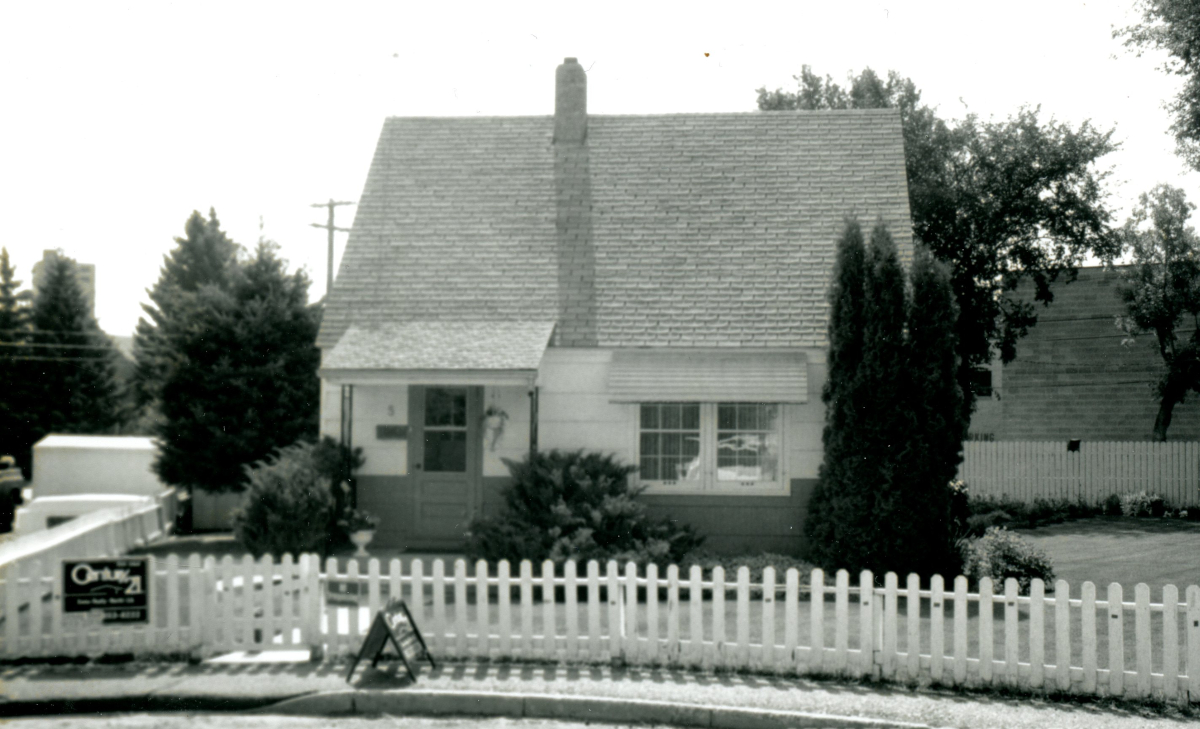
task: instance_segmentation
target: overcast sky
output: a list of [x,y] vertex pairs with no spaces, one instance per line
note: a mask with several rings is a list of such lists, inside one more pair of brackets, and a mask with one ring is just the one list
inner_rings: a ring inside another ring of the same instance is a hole
[[[838,80],[865,66],[910,76],[943,116],[1007,116],[1023,105],[1040,105],[1045,116],[1115,128],[1123,149],[1110,156],[1112,201],[1122,220],[1138,195],[1160,181],[1183,186],[1200,203],[1200,175],[1185,173],[1174,153],[1162,102],[1174,95],[1178,82],[1158,70],[1159,56],[1136,57],[1110,36],[1113,29],[1136,21],[1130,2],[853,2],[620,4],[559,1],[548,3],[166,3],[6,3],[0,6],[0,186],[4,223],[1,237],[25,282],[45,248],[97,265],[97,318],[106,332],[130,335],[163,261],[192,210],[215,208],[223,226],[237,242],[253,247],[260,231],[280,244],[285,258],[310,272],[313,300],[324,294],[326,233],[308,225],[326,219],[313,202],[358,199],[385,116],[551,115],[554,69],[565,56],[577,56],[589,75],[589,112],[600,114],[754,111],[757,87],[791,89],[803,63]],[[340,208],[338,224],[349,227],[354,208]]]

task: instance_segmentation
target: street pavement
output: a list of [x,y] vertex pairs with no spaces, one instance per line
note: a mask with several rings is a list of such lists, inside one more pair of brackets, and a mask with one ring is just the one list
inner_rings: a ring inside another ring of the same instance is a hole
[[[422,668],[414,684],[392,665],[358,668],[352,683],[345,682],[346,663],[256,663],[136,663],[112,665],[29,665],[0,667],[0,716],[16,717],[66,713],[128,719],[132,727],[217,726],[198,716],[231,711],[243,716],[280,714],[318,716],[352,714],[404,716],[421,715],[505,715],[511,723],[473,721],[462,726],[567,727],[573,721],[726,727],[733,729],[756,726],[909,727],[1115,729],[1177,726],[1194,720],[1176,710],[1161,714],[1127,705],[1121,707],[1102,702],[1074,703],[917,689],[757,675],[709,674],[661,669],[495,663],[454,663]],[[182,712],[193,716],[156,715],[144,720],[132,716],[147,712]],[[219,723],[231,726],[268,726],[252,723]],[[537,723],[552,718],[567,724]],[[85,722],[76,726],[111,726]]]

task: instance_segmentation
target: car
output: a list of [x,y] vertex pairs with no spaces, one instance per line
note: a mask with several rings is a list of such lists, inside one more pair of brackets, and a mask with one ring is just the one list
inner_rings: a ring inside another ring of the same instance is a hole
[[13,456],[4,454],[0,459],[0,498],[7,498],[10,503],[19,504],[23,502],[23,491],[26,486],[22,473]]

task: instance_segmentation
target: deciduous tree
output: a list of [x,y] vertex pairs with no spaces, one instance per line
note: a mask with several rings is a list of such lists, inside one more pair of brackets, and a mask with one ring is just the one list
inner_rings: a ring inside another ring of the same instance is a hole
[[1127,313],[1117,323],[1133,337],[1144,333],[1151,334],[1165,367],[1153,389],[1159,403],[1153,431],[1155,440],[1166,440],[1175,406],[1184,402],[1189,392],[1200,392],[1200,238],[1187,222],[1195,206],[1188,202],[1182,190],[1166,185],[1160,185],[1139,197],[1139,203],[1120,232],[1124,248],[1133,262],[1122,270],[1121,294]]
[[1166,104],[1173,117],[1172,128],[1177,144],[1177,151],[1193,169],[1200,170],[1200,12],[1194,0],[1139,0],[1137,5],[1142,15],[1142,23],[1113,31],[1113,37],[1125,39],[1126,46],[1142,51],[1152,49],[1165,51],[1168,57],[1162,67],[1166,72],[1180,77],[1184,84],[1174,99]]
[[946,122],[923,102],[914,82],[890,71],[885,81],[868,68],[850,79],[847,89],[837,86],[828,76],[823,79],[804,66],[795,92],[758,90],[758,105],[761,110],[792,109],[899,108],[902,120],[914,235],[948,266],[959,313],[956,333],[964,413],[969,417],[975,403],[970,384],[973,369],[989,365],[995,353],[1008,363],[1016,357],[1016,342],[1037,321],[1035,306],[1004,296],[1026,278],[1033,280],[1036,302],[1050,303],[1052,282],[1073,279],[1075,268],[1087,254],[1111,255],[1114,244],[1102,183],[1108,173],[1096,167],[1099,160],[1115,148],[1111,131],[1098,130],[1086,122],[1077,127],[1041,118],[1038,109],[1023,109],[1004,121],[984,121],[972,115],[957,123]]

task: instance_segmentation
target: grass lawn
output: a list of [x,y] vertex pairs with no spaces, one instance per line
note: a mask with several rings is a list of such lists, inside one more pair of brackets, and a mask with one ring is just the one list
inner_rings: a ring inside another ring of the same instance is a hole
[[1093,582],[1102,594],[1113,581],[1122,584],[1125,601],[1132,600],[1135,585],[1144,582],[1150,587],[1153,601],[1159,601],[1163,585],[1175,584],[1182,600],[1187,586],[1200,584],[1200,522],[1176,519],[1101,517],[1018,531],[1021,535],[1050,555],[1057,579],[1066,579],[1071,585],[1073,594],[1085,581]]

